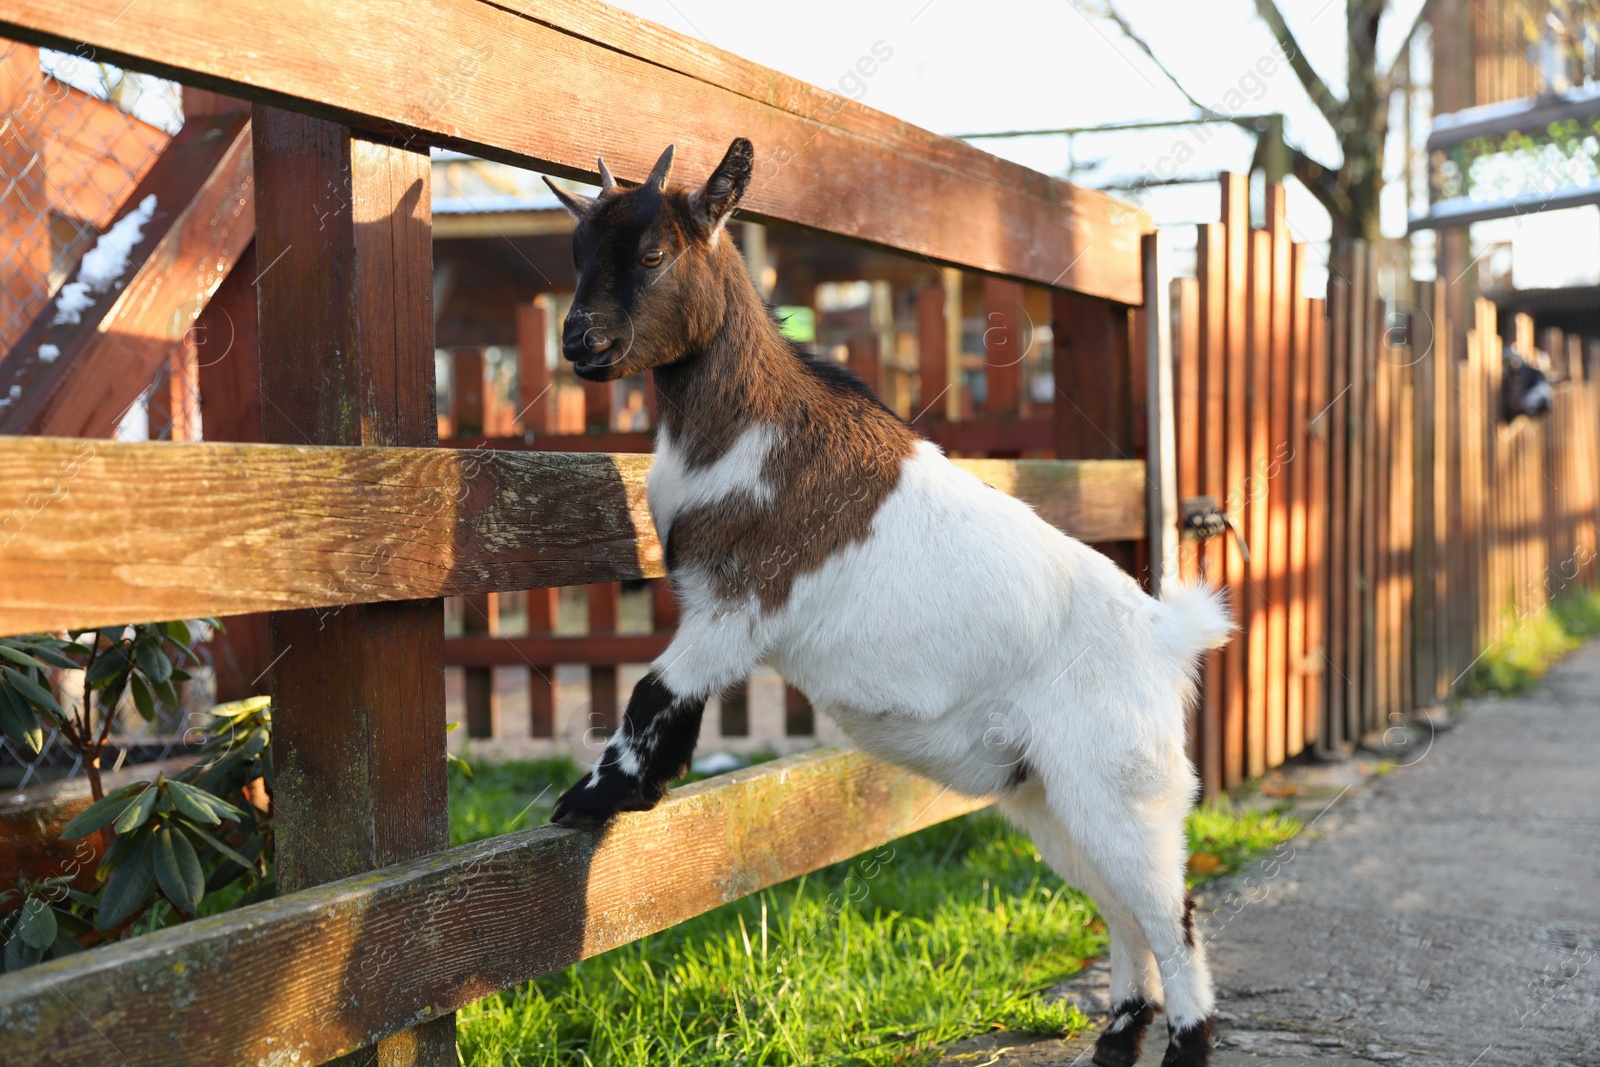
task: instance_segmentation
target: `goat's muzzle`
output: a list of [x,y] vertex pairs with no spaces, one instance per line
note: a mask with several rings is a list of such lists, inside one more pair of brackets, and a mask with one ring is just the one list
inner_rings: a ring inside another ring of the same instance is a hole
[[573,364],[574,372],[578,377],[594,381],[605,381],[611,377],[611,367],[622,355],[615,336],[608,330],[592,324],[592,320],[574,323],[569,317],[562,334],[562,350],[564,358]]

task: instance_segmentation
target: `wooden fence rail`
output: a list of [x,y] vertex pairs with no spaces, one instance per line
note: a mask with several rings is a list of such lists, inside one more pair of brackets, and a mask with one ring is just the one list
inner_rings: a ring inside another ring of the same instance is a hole
[[[601,153],[619,178],[641,180],[664,145],[677,142],[679,173],[710,174],[733,135],[748,136],[763,152],[743,210],[751,218],[787,222],[948,262],[1136,305],[1143,302],[1138,241],[1150,222],[1139,209],[929,132],[599,3],[555,0],[520,14],[483,0],[445,0],[417,10],[369,0],[332,5],[292,0],[264,9],[248,0],[178,0],[147,9],[104,0],[14,0],[0,16],[0,35],[68,51],[91,49],[97,57],[208,89],[308,114],[402,143],[449,145],[501,161],[594,181]],[[928,203],[967,205],[961,212],[927,211]],[[628,130],[626,141],[603,134]]]
[[985,805],[854,751],[820,751],[790,758],[682,789],[652,812],[622,815],[602,836],[547,827],[467,845],[7,975],[0,984],[0,1063],[9,1067],[62,1067],[108,1061],[133,1064],[319,1063],[378,1041],[520,982],[616,947],[725,903]]
[[[0,483],[18,489],[20,498],[0,519],[0,581],[9,591],[0,606],[0,633],[92,627],[128,621],[313,608],[613,581],[662,575],[661,552],[643,495],[649,455],[224,444],[184,445],[6,437],[0,444]],[[1144,473],[1140,461],[964,460],[957,463],[1006,493],[1032,503],[1046,519],[1087,540],[1137,538],[1144,523]]]

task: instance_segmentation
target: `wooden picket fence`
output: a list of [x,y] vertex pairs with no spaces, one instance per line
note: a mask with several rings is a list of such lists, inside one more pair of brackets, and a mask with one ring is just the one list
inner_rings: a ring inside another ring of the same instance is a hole
[[1491,645],[1559,596],[1594,588],[1600,418],[1595,395],[1595,342],[1549,330],[1537,340],[1525,315],[1513,325],[1522,352],[1539,347],[1552,357],[1557,399],[1547,418],[1501,420],[1501,331],[1493,303],[1462,304],[1459,286],[1407,282],[1400,297],[1380,298],[1374,254],[1358,241],[1334,249],[1326,302],[1304,293],[1309,249],[1289,239],[1281,187],[1266,187],[1264,230],[1250,230],[1246,178],[1224,175],[1219,223],[1199,226],[1196,277],[1173,284],[1177,474],[1181,498],[1211,497],[1236,517],[1250,551],[1248,563],[1229,537],[1183,548],[1180,568],[1226,589],[1242,624],[1237,640],[1208,659],[1191,731],[1192,754],[1209,794],[1256,777],[1304,751],[1334,757],[1362,745],[1382,751],[1418,735],[1397,728],[1462,691]]
[[[0,441],[0,484],[17,489],[0,558],[0,633],[59,630],[151,619],[271,612],[279,898],[0,977],[0,1064],[319,1062],[373,1047],[384,1064],[454,1064],[454,1010],[479,998],[983,804],[849,750],[809,753],[699,784],[596,835],[547,827],[448,850],[442,598],[660,577],[661,555],[644,500],[645,455],[435,447],[429,145],[589,180],[598,154],[624,179],[640,179],[664,143],[677,142],[679,174],[707,174],[732,136],[749,135],[765,152],[746,209],[755,221],[793,224],[1050,290],[1058,399],[1050,421],[978,427],[998,440],[1043,438],[1060,459],[970,459],[971,468],[1063,528],[1122,553],[1146,536],[1146,468],[1133,457],[1129,310],[1145,300],[1149,219],[1133,207],[1008,163],[597,4],[558,0],[525,15],[474,0],[449,0],[396,14],[377,0],[318,5],[182,0],[145,7],[80,0],[9,0],[0,11],[0,35],[163,75],[255,103],[247,125],[230,115],[226,140],[245,186],[213,211],[187,214],[172,240],[207,232],[237,258],[242,249],[218,227],[253,199],[261,432],[265,443],[123,443],[92,437],[9,436]],[[63,356],[18,371],[35,420],[64,395],[66,367],[134,309],[106,300],[73,325],[36,320],[18,350],[54,344]],[[161,275],[141,244],[129,269]],[[1016,389],[1000,369],[989,391]]]

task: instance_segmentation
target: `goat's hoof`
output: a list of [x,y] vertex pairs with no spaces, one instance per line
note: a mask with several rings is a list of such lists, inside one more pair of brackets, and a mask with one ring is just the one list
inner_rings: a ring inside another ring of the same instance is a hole
[[595,830],[602,828],[620,811],[646,811],[654,807],[664,789],[651,789],[637,779],[621,774],[605,774],[595,781],[587,777],[564,792],[557,802],[551,820],[552,824],[572,829]]
[[1162,1067],[1207,1067],[1212,1049],[1215,1030],[1215,1018],[1207,1018],[1180,1028],[1174,1028],[1169,1021],[1169,1043],[1162,1061]]
[[1139,1059],[1146,1030],[1154,1018],[1155,1009],[1151,1003],[1140,997],[1133,997],[1116,1005],[1105,1029],[1097,1041],[1092,1063],[1098,1067],[1132,1067]]

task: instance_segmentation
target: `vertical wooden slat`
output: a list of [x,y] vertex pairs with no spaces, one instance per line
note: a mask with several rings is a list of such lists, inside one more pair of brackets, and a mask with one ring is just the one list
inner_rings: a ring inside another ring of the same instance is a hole
[[1346,656],[1343,738],[1346,742],[1359,742],[1363,731],[1362,718],[1365,706],[1364,673],[1364,569],[1366,562],[1363,537],[1369,506],[1367,478],[1367,344],[1370,312],[1369,259],[1365,246],[1352,241],[1347,266],[1350,287],[1348,311],[1349,385],[1346,408],[1348,421],[1345,526],[1346,553],[1344,563],[1345,652]]
[[917,292],[918,365],[919,383],[917,413],[926,418],[946,419],[948,410],[947,399],[952,386],[949,371],[945,289],[941,286],[925,286]]
[[1329,483],[1325,517],[1327,554],[1328,596],[1324,685],[1323,745],[1330,753],[1342,750],[1348,740],[1347,705],[1351,697],[1348,681],[1349,591],[1348,573],[1351,557],[1348,540],[1350,394],[1352,386],[1350,362],[1350,309],[1353,292],[1349,277],[1352,258],[1347,245],[1336,250],[1328,297],[1330,393],[1325,414],[1329,461]]
[[451,374],[450,413],[451,435],[458,440],[484,436],[486,432],[486,387],[484,354],[480,348],[464,348],[451,352]]
[[1142,237],[1146,331],[1144,359],[1147,392],[1146,415],[1148,439],[1146,456],[1147,524],[1150,567],[1149,590],[1158,597],[1165,582],[1177,579],[1178,549],[1178,503],[1170,293],[1171,274],[1166,240],[1159,232]]
[[749,737],[749,692],[748,679],[744,679],[721,693],[719,731],[721,737]]
[[[529,735],[535,738],[551,738],[555,732],[555,707],[554,664],[530,664],[529,669]],[[555,588],[528,590],[525,595],[527,607],[527,629],[530,634],[546,634],[556,632],[560,591]]]
[[[1202,494],[1203,441],[1205,433],[1202,410],[1201,326],[1199,319],[1200,284],[1196,279],[1181,278],[1174,281],[1172,289],[1174,320],[1177,491],[1181,500]],[[1181,574],[1187,581],[1196,578],[1201,550],[1197,548],[1193,551],[1183,550]]]
[[1435,347],[1433,310],[1435,289],[1433,282],[1419,282],[1414,285],[1414,307],[1409,332],[1413,369],[1412,418],[1415,424],[1413,463],[1415,493],[1412,565],[1413,598],[1411,655],[1415,656],[1413,698],[1417,707],[1426,709],[1440,701],[1437,631],[1441,623],[1438,583],[1443,571],[1437,543],[1440,497],[1446,490],[1439,473],[1438,373],[1439,355]]
[[[428,152],[369,142],[334,124],[257,105],[253,110],[258,262],[267,264],[258,284],[264,439],[270,443],[433,446],[437,436],[432,335],[430,172]],[[289,892],[448,847],[442,604],[432,600],[348,607],[334,612],[297,611],[273,615],[278,891]],[[351,1057],[352,1063],[454,1065],[454,1016],[448,1014]],[[382,975],[372,975],[371,987],[348,990],[350,996],[382,996]],[[360,583],[362,566],[383,566],[377,558],[354,566],[348,580]]]
[[[1176,279],[1171,285],[1171,297],[1174,308],[1175,388],[1175,423],[1177,495],[1180,501],[1201,495],[1201,444],[1204,434],[1202,422],[1199,303],[1200,293],[1198,280]],[[1187,734],[1189,757],[1204,779],[1207,773],[1205,762],[1206,711],[1205,706],[1205,669],[1202,665],[1201,697],[1190,705]],[[1199,581],[1199,565],[1203,546],[1179,544],[1179,576],[1186,582]]]
[[518,424],[523,433],[542,437],[549,427],[550,400],[552,391],[546,351],[547,317],[543,306],[535,302],[517,304],[515,316],[518,357]]
[[849,338],[847,346],[849,369],[862,379],[875,394],[882,396],[882,362],[879,339],[876,334],[859,334]]
[[[491,667],[465,667],[463,671],[466,725],[468,737],[491,738],[500,736],[500,707],[495,685],[495,669]],[[468,594],[463,597],[462,636],[479,637],[499,635],[499,596],[494,593]]]
[[1307,421],[1310,413],[1312,363],[1309,347],[1311,335],[1308,317],[1310,303],[1302,291],[1307,264],[1307,248],[1298,244],[1292,246],[1290,280],[1291,335],[1290,354],[1286,364],[1290,380],[1287,464],[1288,555],[1286,560],[1287,648],[1286,658],[1285,755],[1293,757],[1305,748],[1305,710],[1307,646],[1307,496],[1311,475]]
[[[1393,522],[1398,503],[1391,491],[1393,438],[1394,428],[1390,419],[1393,385],[1392,350],[1387,346],[1388,322],[1380,320],[1374,333],[1371,423],[1368,439],[1372,448],[1369,470],[1372,480],[1367,499],[1367,530],[1371,538],[1370,565],[1366,586],[1371,605],[1370,651],[1372,684],[1370,705],[1373,717],[1364,724],[1366,730],[1385,729],[1391,709],[1389,687],[1391,641],[1389,613]],[[1374,315],[1385,315],[1381,300],[1374,300]]]
[[[1197,236],[1197,268],[1199,291],[1197,333],[1201,346],[1201,423],[1203,428],[1199,448],[1202,469],[1199,491],[1225,505],[1228,493],[1226,478],[1225,420],[1227,407],[1227,306],[1226,233],[1220,224],[1200,225]],[[1224,787],[1223,751],[1224,741],[1223,713],[1226,684],[1225,651],[1214,651],[1205,658],[1201,699],[1201,771],[1204,793],[1209,799]],[[1226,586],[1226,535],[1203,544],[1199,556],[1208,582],[1217,587]]]
[[584,406],[583,426],[587,432],[610,432],[613,427],[613,401],[615,382],[593,382],[584,380],[580,382]]
[[1270,305],[1271,316],[1268,388],[1269,447],[1262,475],[1267,513],[1267,579],[1265,587],[1267,630],[1267,661],[1265,765],[1272,768],[1283,763],[1286,754],[1289,671],[1288,593],[1289,507],[1296,471],[1292,454],[1290,421],[1293,273],[1283,185],[1272,183],[1266,187],[1266,217],[1271,248]]
[[[1226,248],[1226,333],[1225,486],[1223,504],[1243,524],[1249,494],[1248,359],[1247,295],[1249,283],[1249,235],[1248,180],[1242,175],[1221,175],[1221,219]],[[1225,548],[1225,573],[1230,602],[1241,630],[1224,650],[1224,788],[1231,788],[1243,779],[1245,768],[1245,721],[1247,700],[1247,637],[1246,564],[1237,544],[1230,538]]]
[[1019,412],[1022,396],[1022,365],[1027,341],[1024,330],[1023,291],[1020,283],[1005,279],[984,277],[984,321],[985,371],[987,382],[986,415],[1014,416]]
[[[596,665],[589,667],[591,724],[612,731],[620,724],[617,667]],[[589,633],[599,635],[614,634],[617,630],[620,607],[621,583],[611,582],[594,584],[587,587]]]
[[1247,313],[1249,319],[1248,342],[1249,462],[1244,520],[1252,553],[1246,577],[1244,631],[1247,649],[1246,772],[1251,778],[1260,776],[1267,768],[1267,718],[1269,706],[1269,569],[1272,561],[1268,499],[1268,476],[1271,464],[1272,286],[1272,236],[1264,231],[1251,232]]
[[1326,679],[1332,672],[1327,644],[1329,611],[1328,555],[1329,505],[1329,444],[1332,426],[1327,318],[1328,310],[1323,300],[1311,299],[1306,306],[1309,326],[1307,376],[1309,382],[1307,426],[1305,565],[1306,608],[1305,613],[1305,644],[1307,655],[1304,710],[1304,742],[1307,748],[1321,743],[1325,709]]
[[785,684],[785,735],[792,737],[804,737],[815,736],[814,711],[808,699],[800,690]]
[[1363,257],[1367,298],[1357,321],[1362,336],[1360,368],[1363,385],[1361,449],[1362,479],[1361,493],[1354,495],[1361,509],[1356,522],[1361,549],[1358,596],[1361,609],[1358,617],[1361,646],[1361,694],[1359,712],[1353,735],[1357,740],[1378,727],[1376,642],[1377,636],[1377,576],[1379,513],[1387,513],[1387,504],[1379,494],[1384,453],[1380,451],[1376,413],[1377,375],[1384,324],[1382,301],[1375,296],[1375,265],[1371,247],[1365,247]]

